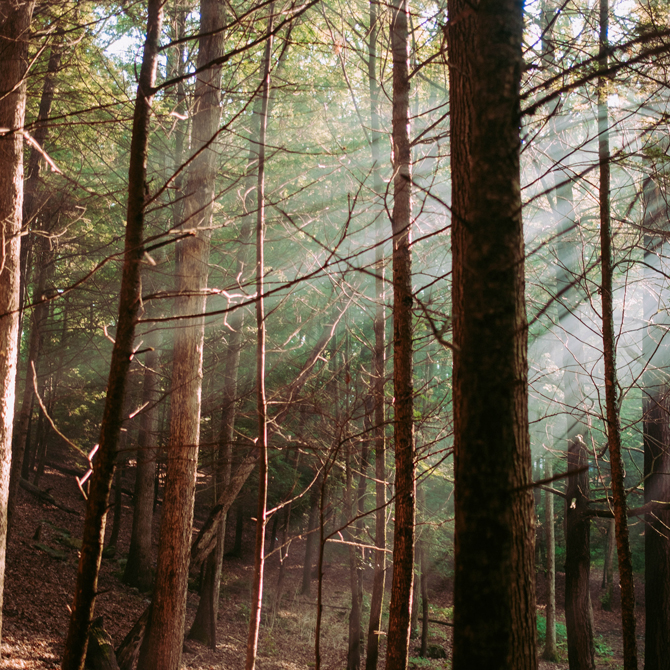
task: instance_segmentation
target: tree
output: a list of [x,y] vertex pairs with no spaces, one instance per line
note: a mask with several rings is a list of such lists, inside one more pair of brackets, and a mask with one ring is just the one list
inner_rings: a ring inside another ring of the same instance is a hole
[[[0,171],[0,225],[2,229],[2,245],[0,269],[0,371],[0,611],[4,584],[7,525],[7,507],[10,481],[15,389],[19,339],[20,238],[23,200],[23,139],[26,99],[25,77],[28,69],[28,38],[34,2],[23,0],[5,0],[0,5],[0,54],[3,64],[0,74],[0,163],[3,167]],[[0,613],[0,633],[2,628],[2,617]]]
[[451,98],[453,295],[455,372],[454,383],[456,510],[456,554],[454,596],[454,669],[477,668],[536,668],[533,516],[527,407],[527,333],[524,294],[524,261],[519,172],[520,79],[522,68],[522,3],[511,0],[479,3],[476,12],[466,3],[454,0],[449,3],[449,38]]
[[205,308],[212,215],[215,196],[216,154],[214,147],[221,118],[220,95],[221,65],[209,65],[223,53],[224,6],[215,0],[203,0],[200,7],[200,35],[197,67],[201,69],[197,76],[193,107],[192,153],[186,178],[182,229],[190,233],[176,245],[176,289],[175,314],[182,318],[174,336],[170,432],[165,498],[162,512],[158,560],[150,620],[137,666],[143,670],[176,670],[180,664],[185,624],[186,596],[200,430],[204,327],[204,314]]
[[406,0],[398,0],[392,5],[391,46],[393,61],[393,186],[394,200],[392,216],[393,310],[394,446],[395,454],[395,518],[393,552],[393,571],[389,617],[386,666],[388,670],[400,670],[406,668],[409,654],[410,620],[413,578],[415,503],[416,492],[414,450],[414,430],[412,364],[413,341],[412,310],[413,299],[411,265],[412,182],[409,107],[410,82],[409,75],[409,7]]
[[590,572],[590,519],[587,514],[589,499],[589,483],[587,447],[579,434],[568,447],[568,470],[571,474],[567,481],[566,494],[566,546],[565,569],[566,578],[565,593],[566,626],[568,633],[568,655],[570,667],[581,670],[595,670],[595,652],[593,634],[593,615],[591,603],[589,582]]
[[140,270],[145,253],[143,242],[146,167],[149,126],[158,56],[158,50],[162,21],[162,3],[158,0],[149,0],[145,45],[134,113],[131,153],[123,272],[119,303],[119,314],[109,376],[107,393],[100,435],[100,445],[93,470],[86,512],[75,594],[62,664],[63,670],[83,670],[85,660],[89,628],[91,624],[97,589],[97,583],[104,544],[106,514],[122,424],[126,377],[133,355],[134,332],[141,301]]

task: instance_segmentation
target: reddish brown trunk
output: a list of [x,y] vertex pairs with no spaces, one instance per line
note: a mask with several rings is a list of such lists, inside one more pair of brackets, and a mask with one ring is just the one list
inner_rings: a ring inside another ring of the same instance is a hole
[[7,521],[7,505],[9,492],[12,451],[12,433],[14,414],[15,384],[19,342],[20,239],[23,199],[23,130],[26,100],[25,76],[28,63],[28,39],[34,3],[23,0],[9,0],[0,4],[0,125],[3,129],[0,140],[0,228],[2,235],[0,250],[0,633],[2,624],[2,596],[4,585]]
[[587,515],[589,498],[588,458],[585,444],[579,435],[569,444],[568,455],[568,471],[576,471],[567,479],[566,494],[565,606],[569,665],[576,670],[593,670],[595,666],[595,655],[593,636],[593,618],[589,586],[590,566],[590,520]]
[[392,580],[386,666],[388,670],[402,670],[407,666],[409,647],[414,551],[415,484],[412,363],[413,350],[411,260],[411,148],[409,134],[409,51],[408,6],[406,0],[396,0],[392,10],[391,43],[393,58],[393,111],[394,197],[392,225],[393,239],[393,326],[394,395],[395,489],[395,518]]
[[459,670],[476,668],[529,670],[537,668],[535,614],[533,506],[527,410],[527,324],[524,299],[524,256],[519,173],[520,81],[523,60],[521,46],[523,28],[522,3],[515,0],[481,2],[474,13],[469,2],[449,1],[449,41],[451,96],[453,295],[455,362],[454,380],[456,511],[456,543],[453,668]]
[[[199,441],[204,332],[204,316],[180,320],[176,329],[173,352],[170,434],[164,502],[162,512],[157,569],[150,623],[140,654],[138,666],[141,670],[177,670],[180,664],[184,634],[187,586]],[[204,314],[208,273],[209,245],[213,212],[217,166],[217,154],[214,147],[221,119],[220,94],[221,66],[201,70],[196,81],[192,122],[192,160],[188,168],[184,193],[183,229],[192,231],[193,235],[178,241],[176,249],[176,288],[175,315],[180,316]],[[216,0],[202,0],[200,8],[200,36],[197,66],[201,68],[223,53],[223,5]]]
[[132,357],[135,325],[141,301],[140,271],[144,252],[142,248],[144,215],[145,181],[149,125],[162,19],[162,1],[149,0],[148,9],[147,33],[135,107],[129,171],[129,189],[124,259],[117,326],[100,437],[100,445],[95,461],[85,519],[75,594],[62,665],[63,670],[82,670],[84,664],[89,626],[92,619],[103,547],[106,515],[119,437],[123,419],[122,413],[126,379]]

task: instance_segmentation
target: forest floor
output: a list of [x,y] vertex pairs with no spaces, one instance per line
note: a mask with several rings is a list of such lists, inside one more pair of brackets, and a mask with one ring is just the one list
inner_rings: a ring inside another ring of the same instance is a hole
[[[59,501],[77,510],[79,515],[71,514],[44,503],[22,490],[17,508],[16,525],[8,544],[0,668],[19,669],[58,668],[69,621],[69,610],[77,569],[77,538],[81,537],[84,502],[73,477],[48,467],[39,485]],[[295,540],[289,547],[281,603],[273,617],[272,609],[279,569],[276,553],[267,563],[264,625],[261,630],[257,668],[261,670],[295,670],[314,667],[314,644],[316,585],[313,581],[311,597],[300,596],[304,540]],[[195,670],[218,668],[233,670],[244,667],[253,561],[249,559],[225,558],[216,651],[195,642],[185,641],[183,667]],[[121,583],[123,556],[128,546],[132,510],[129,499],[124,496],[123,524],[116,558],[103,559],[96,613],[104,615],[104,625],[117,646],[150,601],[147,597]],[[345,668],[348,631],[349,575],[344,552],[333,551],[328,558],[323,583],[324,605],[321,646],[322,666],[325,670]],[[594,569],[592,579],[592,595],[598,653],[597,668],[622,668],[619,601],[615,595],[614,612],[604,612],[600,605],[600,575]],[[430,588],[431,619],[446,621],[450,614],[451,590],[449,581],[434,580]],[[429,644],[441,647],[450,655],[451,628],[431,623]],[[450,668],[450,660],[418,659],[419,640],[413,640],[410,668]],[[559,625],[559,652],[563,662],[553,663],[541,662],[540,670],[563,670],[568,668],[565,638]],[[638,606],[638,638],[642,644],[644,628],[644,596],[642,579],[635,583]],[[564,624],[563,597],[563,573],[557,573],[558,621]],[[187,626],[193,618],[198,602],[197,593],[189,591]],[[542,582],[539,578],[539,616],[544,616]],[[246,545],[252,546],[250,523]],[[384,668],[382,648],[380,670]]]

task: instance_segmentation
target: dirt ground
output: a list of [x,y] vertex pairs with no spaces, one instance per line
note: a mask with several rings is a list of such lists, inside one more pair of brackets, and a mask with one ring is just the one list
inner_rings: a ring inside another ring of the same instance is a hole
[[[40,484],[58,500],[77,510],[79,515],[68,514],[22,491],[17,510],[17,523],[8,545],[3,618],[1,669],[19,669],[58,668],[69,621],[69,608],[76,576],[77,560],[76,538],[81,538],[84,504],[73,477],[48,468]],[[295,670],[314,667],[314,633],[316,618],[316,583],[309,598],[300,595],[304,541],[297,538],[289,547],[282,598],[278,607],[273,610],[279,568],[276,555],[267,562],[264,624],[261,631],[257,667],[261,670]],[[252,570],[251,560],[226,557],[218,629],[218,645],[215,651],[190,640],[184,644],[183,667],[197,670],[216,668],[241,669],[244,663]],[[117,646],[149,602],[147,597],[121,584],[123,557],[128,545],[132,514],[129,499],[124,496],[123,523],[117,556],[103,560],[96,613],[103,615],[105,627]],[[321,656],[324,670],[345,668],[348,631],[348,570],[333,552],[325,570],[323,591],[325,605],[322,625]],[[622,666],[619,602],[615,600],[613,613],[604,612],[599,605],[600,575],[594,570],[592,580],[592,596],[598,649],[597,667],[614,669]],[[449,616],[451,593],[449,582],[431,584],[431,619],[444,620]],[[441,647],[450,655],[451,629],[447,626],[431,624],[429,644]],[[418,659],[418,641],[414,639],[410,666],[416,668],[449,668],[449,659]],[[638,604],[638,638],[643,645],[644,617],[643,583],[638,580],[636,593]],[[559,651],[564,661],[557,664],[541,662],[541,670],[568,669],[566,644],[559,637]],[[563,573],[558,573],[558,619],[563,622]],[[187,626],[194,616],[198,600],[196,592],[189,592]],[[544,615],[543,586],[541,578],[538,583],[539,617]],[[384,667],[382,649],[380,669]]]

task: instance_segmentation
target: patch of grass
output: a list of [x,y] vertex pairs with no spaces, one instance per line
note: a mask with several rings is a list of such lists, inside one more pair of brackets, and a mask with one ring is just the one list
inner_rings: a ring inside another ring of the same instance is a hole
[[598,635],[594,641],[595,647],[596,655],[603,658],[609,658],[613,656],[613,650],[612,648],[602,635]]
[[450,659],[440,660],[418,657],[410,657],[409,660],[408,667],[416,669],[429,668],[440,668],[449,669],[452,667]]
[[[559,647],[567,644],[567,630],[565,624],[556,621],[556,642]],[[543,645],[546,638],[546,618],[543,616],[537,616],[537,623],[538,643]]]

